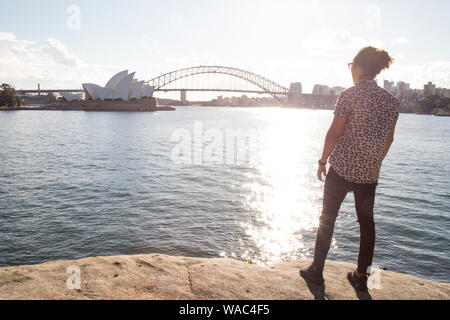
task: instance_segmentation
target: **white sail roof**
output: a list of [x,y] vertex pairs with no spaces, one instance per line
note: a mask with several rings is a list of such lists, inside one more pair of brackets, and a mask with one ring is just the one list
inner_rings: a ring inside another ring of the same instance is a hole
[[153,93],[156,88],[157,87],[146,85],[144,85],[142,89],[141,96],[141,97],[145,98],[147,97],[151,97]]
[[75,94],[66,92],[60,92],[61,96],[66,100],[69,102],[74,101],[78,101],[82,99],[82,93]]
[[[149,86],[143,81],[134,80],[135,72],[128,74],[128,70],[120,72],[111,78],[104,88],[100,86],[92,83],[87,83],[83,84],[87,99],[98,100],[96,99],[104,100],[108,99],[113,100],[121,99],[124,101],[128,101],[131,99],[140,99],[143,97],[151,97],[156,87]],[[77,98],[67,95],[66,100]]]
[[113,76],[108,82],[105,86],[105,88],[114,89],[122,79],[128,75],[128,70],[127,70],[120,72]]
[[121,99],[124,101],[128,101],[129,99],[131,85],[133,81],[133,78],[135,74],[135,72],[133,72],[122,79],[117,85],[114,89],[115,94],[114,99]]
[[100,101],[101,100],[112,99],[110,100],[114,99],[115,95],[115,91],[113,89],[107,88],[98,88],[98,93]]
[[144,81],[140,81],[135,84],[133,89],[131,93],[129,98],[132,99],[140,99],[143,85],[144,85]]
[[99,99],[99,92],[102,88],[101,86],[94,84],[90,83],[86,83],[81,85],[83,86],[83,87],[88,97],[89,97],[93,100],[95,100]]

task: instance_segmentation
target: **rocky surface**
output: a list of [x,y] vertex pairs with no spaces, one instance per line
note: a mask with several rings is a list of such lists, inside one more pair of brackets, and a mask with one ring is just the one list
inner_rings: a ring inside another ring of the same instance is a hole
[[432,114],[436,116],[444,116],[449,117],[450,115],[450,111],[447,107],[447,109],[439,108],[441,109],[437,109],[433,110]]
[[[296,300],[319,299],[341,300],[346,299],[386,299],[390,300],[427,299],[442,299],[446,300],[450,298],[450,284],[430,281],[402,274],[384,271],[380,275],[381,289],[370,290],[368,294],[356,292],[346,280],[347,272],[355,269],[355,265],[338,262],[327,262],[325,273],[325,288],[308,283],[299,276],[299,269],[308,266],[311,261],[303,260],[264,267],[230,259],[205,259],[157,255],[144,255],[88,258],[75,261],[56,261],[34,266],[24,266],[4,268],[0,269],[0,299],[43,299],[47,300],[74,299],[164,299],[176,300],[183,299],[232,299],[261,299],[265,300],[280,299]],[[66,270],[71,266],[77,266],[80,271],[80,289],[68,289],[67,280],[71,275]]]

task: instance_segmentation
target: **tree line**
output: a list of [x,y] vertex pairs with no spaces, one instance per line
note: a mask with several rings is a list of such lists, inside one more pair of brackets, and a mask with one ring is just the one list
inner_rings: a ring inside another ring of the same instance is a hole
[[16,91],[14,87],[8,84],[2,84],[0,87],[0,107],[14,107],[21,106],[21,102],[19,98],[16,93]]
[[450,98],[448,98],[437,96],[429,96],[423,100],[419,101],[416,109],[417,113],[428,114],[432,114],[434,110],[436,113],[436,109],[441,109],[444,111],[450,111]]

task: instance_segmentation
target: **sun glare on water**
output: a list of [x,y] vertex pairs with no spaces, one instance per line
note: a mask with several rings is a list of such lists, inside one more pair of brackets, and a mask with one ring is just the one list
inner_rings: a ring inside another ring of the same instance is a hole
[[317,226],[320,212],[320,205],[321,189],[315,178],[315,154],[320,147],[312,145],[310,137],[318,132],[317,121],[311,121],[310,117],[312,113],[307,111],[303,112],[287,110],[282,112],[265,114],[270,119],[261,130],[259,157],[256,173],[244,187],[247,192],[245,206],[249,213],[254,214],[253,218],[242,224],[247,235],[255,244],[259,251],[242,257],[263,264],[271,264],[286,260],[291,260],[309,255],[308,249],[304,248],[303,233],[314,230]]

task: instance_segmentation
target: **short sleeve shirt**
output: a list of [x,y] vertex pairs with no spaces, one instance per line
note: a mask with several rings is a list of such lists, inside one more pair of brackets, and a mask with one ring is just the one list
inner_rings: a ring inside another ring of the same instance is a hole
[[332,153],[329,161],[334,170],[346,180],[355,183],[365,183],[370,184],[378,182],[380,171],[384,156],[384,150],[387,137],[389,133],[398,120],[399,115],[400,103],[398,99],[382,88],[378,86],[375,80],[363,80],[358,82],[355,86],[344,91],[339,97],[334,114],[340,116],[348,118],[342,135]]

